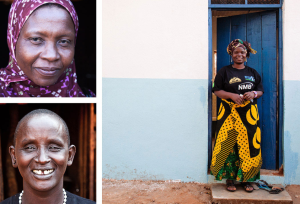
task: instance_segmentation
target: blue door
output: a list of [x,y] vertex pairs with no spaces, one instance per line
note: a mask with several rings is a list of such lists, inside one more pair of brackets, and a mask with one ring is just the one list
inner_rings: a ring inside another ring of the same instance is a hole
[[257,70],[262,78],[264,90],[264,94],[262,98],[258,99],[258,107],[260,116],[262,135],[261,147],[262,151],[263,162],[262,169],[276,169],[277,164],[282,165],[275,162],[279,152],[276,152],[277,142],[277,71],[277,25],[276,20],[277,18],[276,11],[271,12],[262,12],[228,17],[218,18],[217,25],[217,68],[218,70],[224,66],[231,64],[231,60],[226,51],[227,46],[233,39],[242,39],[251,43],[251,47],[257,51],[256,55],[251,54],[250,58],[248,60],[247,65]]

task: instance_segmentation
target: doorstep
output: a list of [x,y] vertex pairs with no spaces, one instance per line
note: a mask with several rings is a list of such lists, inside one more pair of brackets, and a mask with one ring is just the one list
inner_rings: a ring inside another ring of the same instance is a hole
[[216,204],[271,204],[276,203],[287,204],[291,204],[293,203],[292,199],[286,190],[285,190],[278,194],[271,194],[267,191],[262,189],[255,190],[251,193],[246,192],[243,187],[236,183],[236,188],[238,189],[234,192],[230,192],[226,190],[226,184],[220,183],[217,184],[212,184],[211,186],[212,198],[212,202]]

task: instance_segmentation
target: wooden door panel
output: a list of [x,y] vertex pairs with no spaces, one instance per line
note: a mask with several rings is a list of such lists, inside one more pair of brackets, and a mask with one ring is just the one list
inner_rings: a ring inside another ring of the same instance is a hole
[[277,71],[276,67],[277,62],[277,58],[276,37],[276,12],[262,14],[262,77],[264,88],[265,93],[262,98],[262,122],[261,126],[263,127],[262,132],[262,153],[264,159],[262,168],[272,169],[276,169],[276,125],[277,117],[276,119],[277,107],[277,77],[276,79]]
[[240,15],[237,17],[233,16],[231,19],[231,41],[235,39],[246,39],[246,15]]
[[230,37],[230,18],[218,18],[217,21],[217,33],[218,31],[217,40],[217,69],[219,72],[219,69],[226,65],[230,64],[230,56],[228,55],[226,50],[231,38]]

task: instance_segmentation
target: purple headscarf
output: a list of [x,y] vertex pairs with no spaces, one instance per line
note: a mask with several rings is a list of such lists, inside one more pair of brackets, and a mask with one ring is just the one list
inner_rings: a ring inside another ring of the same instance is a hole
[[76,69],[74,59],[69,66],[54,85],[46,86],[44,87],[37,85],[27,77],[19,66],[18,66],[15,53],[17,41],[21,30],[29,16],[40,6],[47,3],[54,3],[63,6],[70,14],[74,23],[76,36],[77,36],[79,23],[78,22],[78,17],[74,7],[70,0],[14,0],[11,6],[8,23],[7,36],[7,41],[10,52],[9,55],[9,63],[7,67],[0,69],[0,97],[85,97],[77,82]]

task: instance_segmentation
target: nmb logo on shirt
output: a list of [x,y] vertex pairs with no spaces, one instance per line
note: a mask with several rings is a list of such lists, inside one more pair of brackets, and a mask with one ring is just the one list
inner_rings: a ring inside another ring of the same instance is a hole
[[238,85],[238,90],[243,90],[247,89],[251,90],[253,86],[253,83],[249,82],[246,82]]

